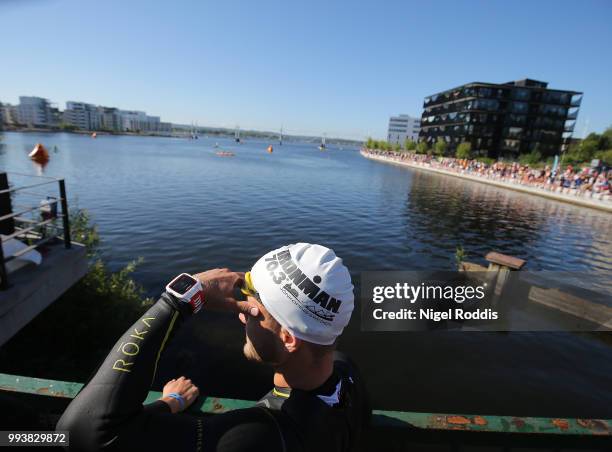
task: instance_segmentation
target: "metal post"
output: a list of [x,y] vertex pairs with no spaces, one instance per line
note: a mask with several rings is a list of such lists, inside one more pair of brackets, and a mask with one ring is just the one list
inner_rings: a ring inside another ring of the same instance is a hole
[[[11,197],[11,193],[0,193],[0,216],[8,215],[12,213]],[[15,230],[14,225],[14,218],[9,218],[0,222],[0,233],[7,235],[13,234]],[[6,172],[0,172],[0,190],[5,190],[9,189],[8,178]]]
[[69,222],[69,215],[67,201],[65,185],[64,179],[59,179],[59,186],[61,199],[62,211],[62,217],[64,236],[65,248],[71,248],[70,229]]
[[[8,281],[6,268],[4,260],[4,255],[2,247],[2,242],[0,239],[0,289],[4,289],[8,288]],[[11,193],[2,193],[0,196],[0,216],[8,215],[12,213],[11,198]],[[12,217],[0,222],[0,233],[8,235],[12,234],[14,231],[14,220]],[[3,172],[0,175],[0,190],[5,190],[9,188],[7,174]]]
[[0,289],[7,289],[8,287],[8,278],[4,259],[4,255],[2,246],[2,242],[0,239]]

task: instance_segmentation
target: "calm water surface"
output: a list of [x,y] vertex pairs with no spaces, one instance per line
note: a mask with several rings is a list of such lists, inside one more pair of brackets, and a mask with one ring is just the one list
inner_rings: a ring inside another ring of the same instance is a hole
[[[529,269],[586,272],[594,279],[589,283],[604,291],[612,287],[612,216],[606,213],[453,178],[365,160],[353,149],[319,151],[314,144],[277,144],[272,155],[264,151],[269,143],[252,141],[239,145],[230,140],[214,138],[191,141],[185,139],[101,136],[96,139],[78,135],[4,133],[0,153],[0,170],[37,174],[38,169],[26,156],[36,142],[43,142],[50,150],[58,146],[43,174],[65,178],[71,205],[89,209],[103,238],[102,253],[113,270],[140,256],[145,258],[134,277],[154,297],[171,277],[182,271],[193,272],[215,267],[247,270],[265,251],[296,241],[318,242],[335,249],[355,276],[362,270],[394,270],[453,269],[455,248],[462,244],[470,261],[483,262],[482,257],[492,249],[528,260]],[[340,348],[350,352],[363,370],[377,408],[435,411],[612,417],[612,352],[610,335],[454,333],[360,333],[358,307]],[[243,331],[236,319],[209,313],[182,328],[163,360],[158,383],[186,372],[208,393],[231,397],[258,398],[269,386],[269,372],[241,360]],[[235,158],[216,157],[215,141],[224,150],[235,152]]]

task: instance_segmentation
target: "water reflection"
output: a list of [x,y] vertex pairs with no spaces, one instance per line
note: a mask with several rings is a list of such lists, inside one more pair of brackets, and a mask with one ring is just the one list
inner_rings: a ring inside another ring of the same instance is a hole
[[415,171],[403,211],[406,236],[422,245],[420,252],[448,262],[448,257],[453,254],[456,245],[461,245],[468,254],[468,260],[485,264],[484,257],[489,251],[496,251],[526,260],[528,270],[589,270],[593,280],[589,282],[589,289],[594,284],[609,290],[612,286],[610,275],[612,268],[612,241],[608,240],[612,227],[609,214],[589,209],[575,209],[540,198],[476,183],[465,183],[463,180]]

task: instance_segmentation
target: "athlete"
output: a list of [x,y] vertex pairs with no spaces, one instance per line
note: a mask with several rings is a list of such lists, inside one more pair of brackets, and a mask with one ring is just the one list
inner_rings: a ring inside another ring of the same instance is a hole
[[[70,404],[55,428],[70,431],[70,451],[158,451],[345,451],[357,449],[361,432],[368,419],[369,411],[360,379],[348,359],[338,359],[334,351],[337,339],[350,319],[354,304],[353,288],[348,270],[332,250],[319,245],[297,243],[269,252],[257,261],[249,273],[244,274],[217,269],[194,275],[182,274],[169,283],[161,297],[118,341],[95,374]],[[143,405],[155,375],[158,362],[165,346],[183,322],[207,309],[213,309],[237,312],[245,327],[244,355],[249,359],[271,365],[274,370],[274,388],[251,408],[204,416],[183,412],[197,397],[199,390],[190,380],[183,377],[171,380],[164,387],[162,398],[150,404]],[[236,292],[244,294],[244,301],[237,301]]]

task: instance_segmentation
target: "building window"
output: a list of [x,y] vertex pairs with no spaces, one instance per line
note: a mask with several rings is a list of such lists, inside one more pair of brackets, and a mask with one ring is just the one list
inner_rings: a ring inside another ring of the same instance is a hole
[[527,113],[528,109],[528,104],[524,102],[513,102],[511,105],[511,110],[516,113]]

